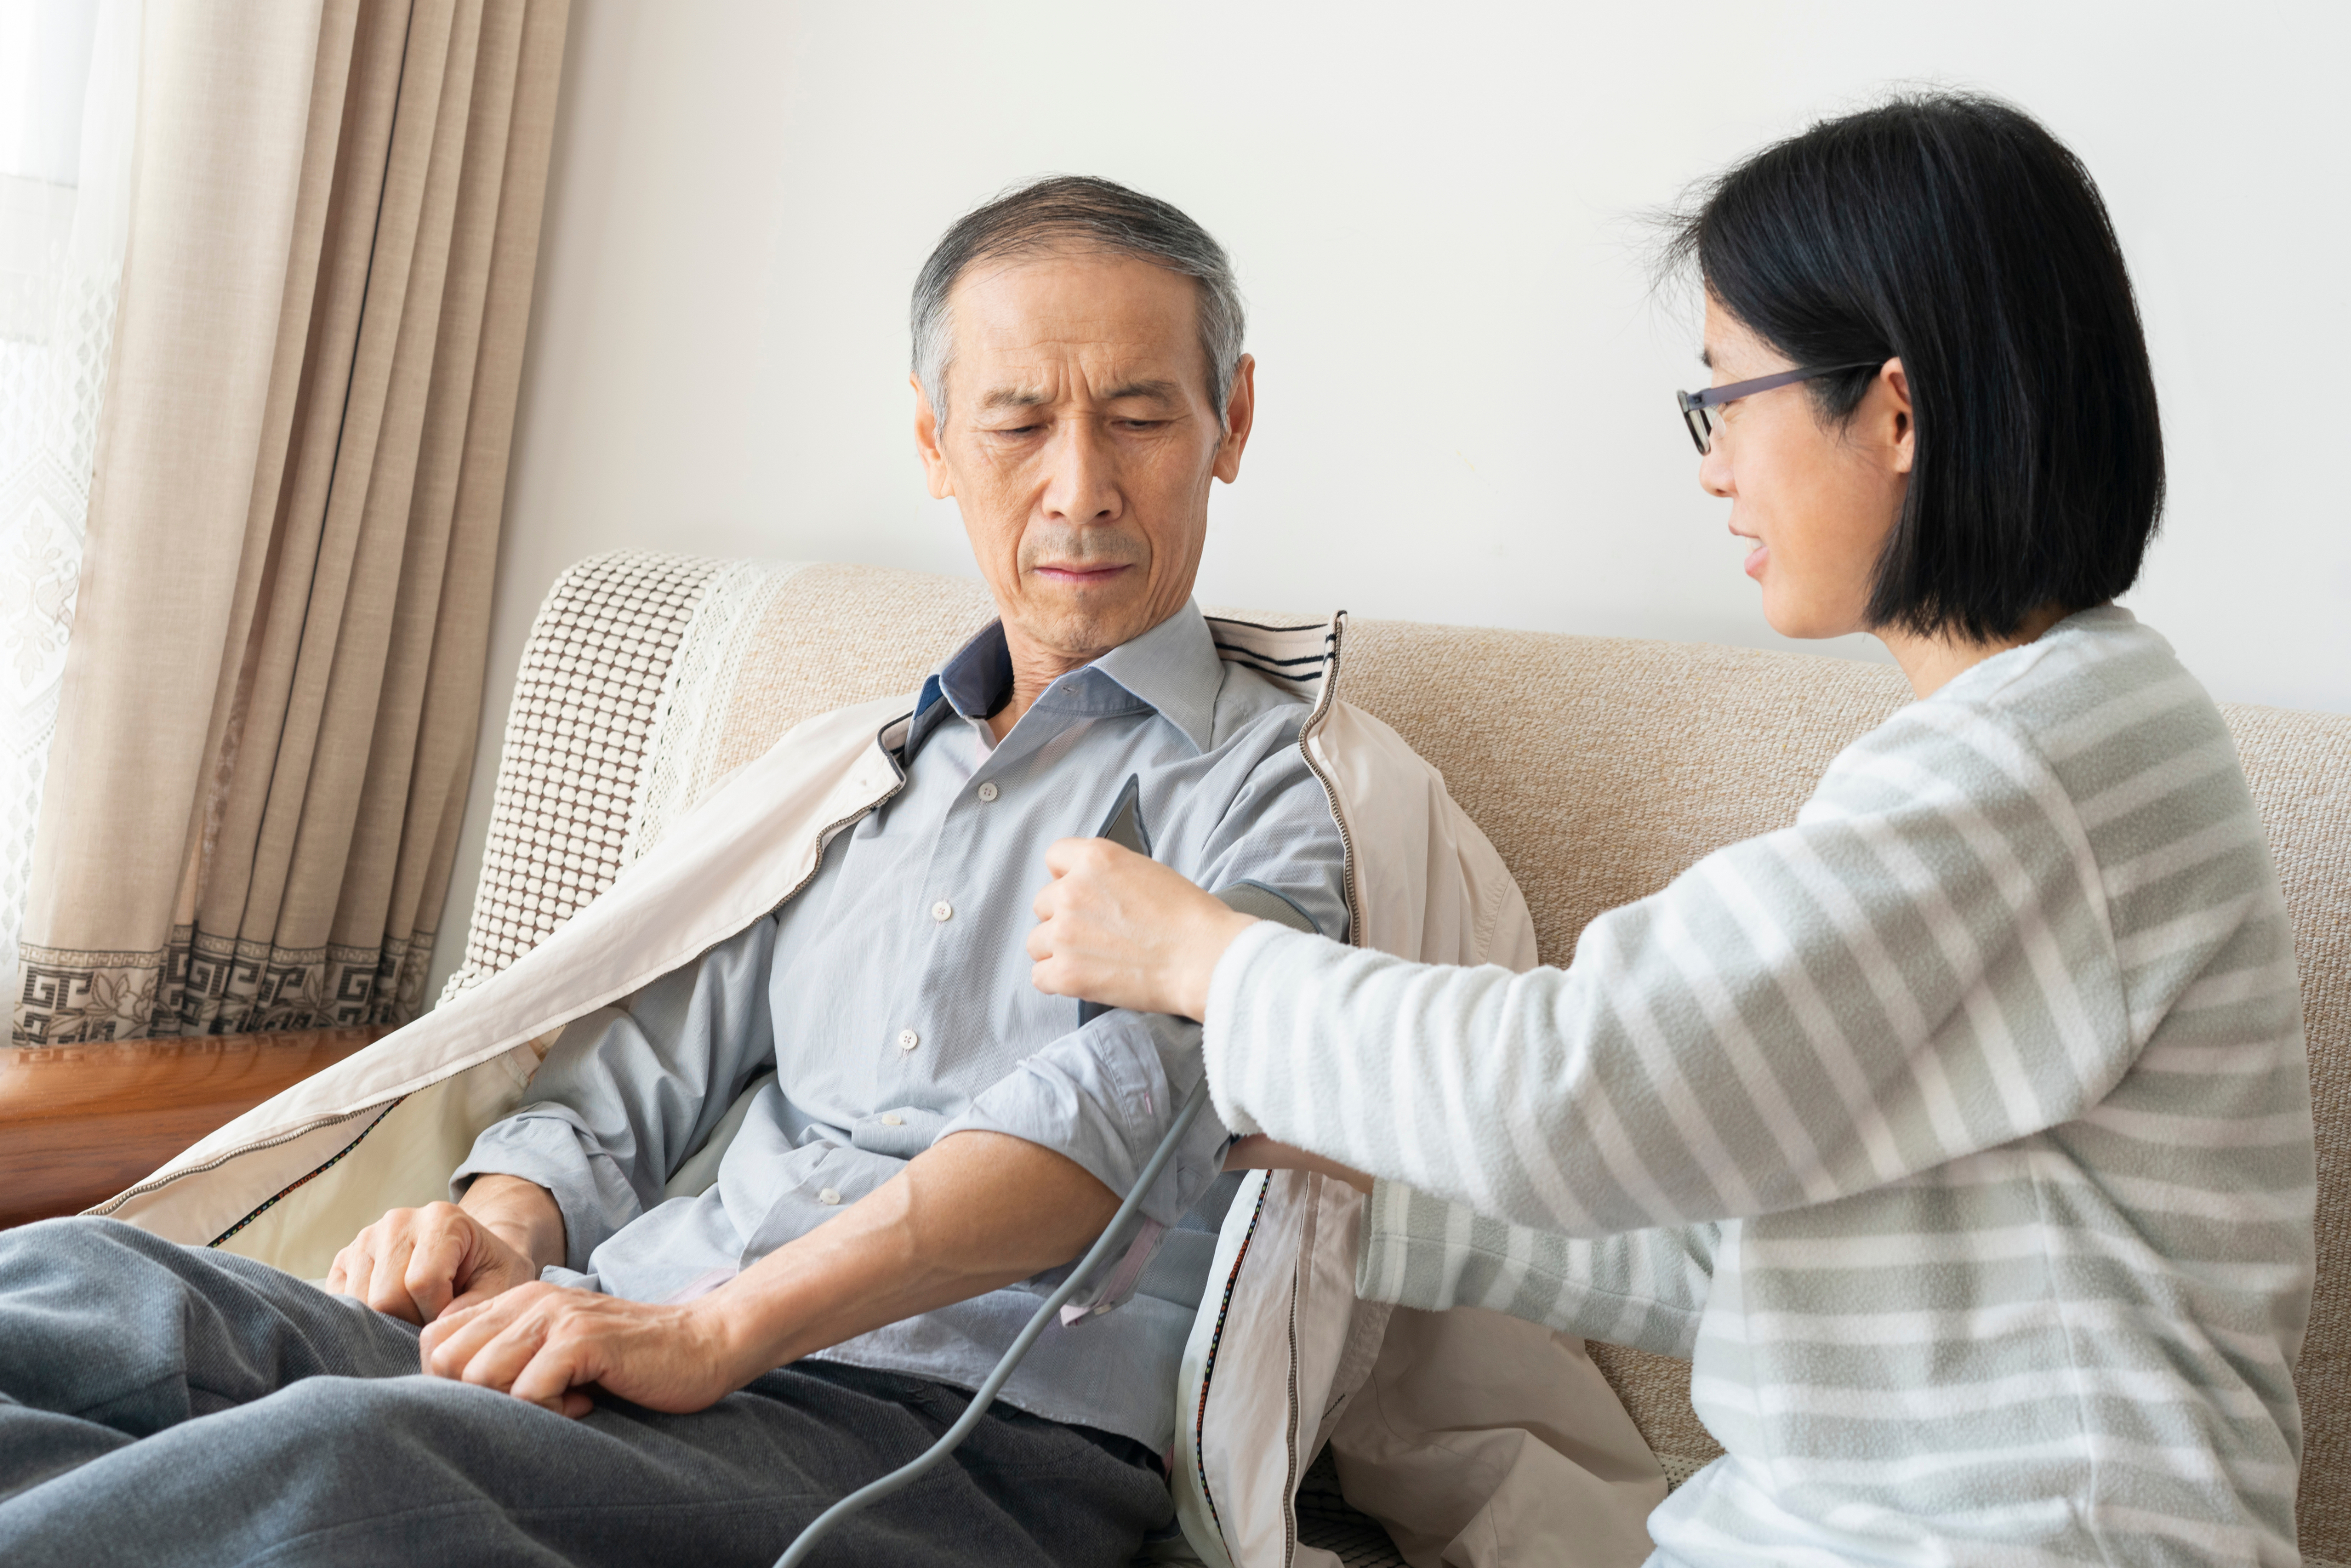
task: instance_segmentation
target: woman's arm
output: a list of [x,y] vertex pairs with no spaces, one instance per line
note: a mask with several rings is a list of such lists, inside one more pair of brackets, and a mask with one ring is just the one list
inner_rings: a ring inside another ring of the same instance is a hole
[[1499,1312],[1564,1333],[1687,1360],[1692,1356],[1712,1281],[1720,1228],[1708,1224],[1647,1229],[1593,1239],[1569,1238],[1474,1214],[1400,1184],[1382,1183],[1365,1208],[1355,1285],[1360,1297],[1432,1311],[1468,1305]]
[[1205,1008],[1205,1049],[1219,1115],[1237,1132],[1257,1132],[1503,1219],[1581,1237],[1687,1224],[1827,1202],[2071,1119],[2102,1096],[2129,1066],[2133,1040],[2102,899],[2067,794],[2004,722],[1970,708],[1891,723],[1842,758],[1796,826],[1712,854],[1656,895],[1603,915],[1583,932],[1573,966],[1524,973],[1418,965],[1263,926],[1219,921],[1185,891],[1090,848],[1040,896],[1040,983],[1150,989],[1159,1004]]

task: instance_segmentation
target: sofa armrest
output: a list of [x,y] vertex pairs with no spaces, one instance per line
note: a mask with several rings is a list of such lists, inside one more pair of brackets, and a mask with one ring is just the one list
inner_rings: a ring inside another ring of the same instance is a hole
[[390,1031],[387,1025],[256,1034],[193,1037],[58,1047],[9,1047],[0,1051],[0,1228],[81,1211],[138,1181],[191,1144],[305,1077],[353,1054]]

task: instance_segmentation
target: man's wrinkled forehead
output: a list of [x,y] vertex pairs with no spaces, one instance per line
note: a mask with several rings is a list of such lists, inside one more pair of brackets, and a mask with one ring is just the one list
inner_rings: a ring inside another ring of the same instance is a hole
[[1050,253],[983,263],[967,270],[949,294],[946,317],[954,345],[947,373],[982,410],[1033,407],[1078,393],[1095,399],[1180,399],[1202,368],[1196,286],[1188,278],[1130,256],[1095,253]]
[[[1040,382],[1014,382],[989,387],[977,399],[982,411],[1014,411],[1046,406],[1069,394],[1072,388],[1050,388]],[[1085,389],[1089,395],[1104,402],[1139,400],[1162,402],[1180,402],[1184,394],[1182,384],[1171,379],[1157,377],[1113,378],[1109,386]]]

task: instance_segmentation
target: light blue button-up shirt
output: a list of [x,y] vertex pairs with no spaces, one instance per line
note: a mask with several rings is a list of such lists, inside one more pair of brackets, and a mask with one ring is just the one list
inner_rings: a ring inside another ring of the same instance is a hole
[[[1078,1026],[1078,1003],[1036,991],[1024,946],[1050,842],[1099,831],[1130,777],[1153,855],[1210,889],[1249,880],[1286,896],[1324,934],[1345,936],[1342,841],[1323,792],[1295,745],[1306,705],[1266,677],[1219,659],[1208,623],[1190,604],[1150,632],[1054,682],[998,744],[984,721],[1010,697],[1012,674],[1000,625],[981,632],[925,683],[901,758],[906,781],[898,794],[835,841],[800,896],[690,964],[566,1030],[531,1084],[535,1100],[481,1134],[452,1188],[486,1171],[518,1175],[550,1190],[564,1213],[569,1257],[548,1277],[642,1301],[673,1300],[709,1288],[869,1195],[938,1137],[964,1129],[1006,1133],[1063,1153],[1121,1195],[1131,1186],[1202,1073],[1197,1026],[1119,1010]],[[1169,1448],[1178,1361],[1204,1289],[1229,1182],[1216,1179],[1229,1135],[1209,1109],[1197,1121],[1143,1207],[1172,1231],[1126,1306],[1047,1333],[1000,1396],[1021,1409]],[[825,1357],[975,1388],[1040,1303],[1034,1281],[913,1318],[836,1346]],[[664,1199],[664,1189],[745,1090],[768,1072],[706,1191]]]

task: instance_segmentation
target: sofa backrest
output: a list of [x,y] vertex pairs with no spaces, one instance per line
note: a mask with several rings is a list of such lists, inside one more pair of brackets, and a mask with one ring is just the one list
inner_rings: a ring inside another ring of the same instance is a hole
[[[583,561],[555,586],[533,631],[513,702],[462,984],[512,961],[601,889],[684,807],[800,720],[853,701],[905,691],[990,612],[977,583],[871,567],[714,561],[631,552]],[[1893,669],[1824,658],[1694,645],[1355,620],[1346,637],[1341,694],[1389,723],[1444,773],[1454,795],[1496,844],[1523,889],[1549,962],[1564,962],[1591,917],[1656,890],[1710,850],[1789,822],[1834,755],[1908,698]],[[2338,1199],[2351,1190],[2351,717],[2232,706],[2225,710],[2265,824],[2296,927],[2319,1135],[2318,1291],[2298,1375],[2304,1407],[2303,1550],[2313,1557],[2351,1560],[2351,1221]],[[1593,1353],[1667,1468],[1677,1479],[1719,1450],[1688,1407],[1687,1364],[1598,1345]]]

